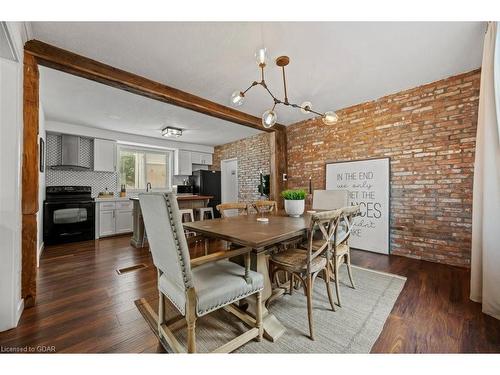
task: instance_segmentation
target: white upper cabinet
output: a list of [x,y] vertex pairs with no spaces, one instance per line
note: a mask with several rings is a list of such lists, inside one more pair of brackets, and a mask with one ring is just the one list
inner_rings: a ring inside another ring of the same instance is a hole
[[175,150],[174,165],[174,175],[179,175],[188,176],[192,174],[192,165],[191,152],[183,150]]
[[198,152],[191,152],[191,158],[192,164],[202,164],[202,153]]
[[212,160],[212,154],[207,153],[203,153],[202,156],[202,163],[200,164],[208,165],[212,165],[213,161]]
[[192,164],[207,165],[211,165],[212,163],[212,154],[199,152],[191,152]]
[[98,139],[94,139],[94,171],[115,172],[116,170],[116,142],[108,140]]

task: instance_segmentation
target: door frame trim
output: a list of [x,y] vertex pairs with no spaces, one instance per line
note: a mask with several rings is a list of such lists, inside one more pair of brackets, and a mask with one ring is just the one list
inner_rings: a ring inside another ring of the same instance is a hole
[[[224,184],[222,182],[222,167],[223,163],[225,163],[235,161],[237,162],[237,171],[236,169],[237,177],[237,192],[239,189],[239,167],[238,158],[236,157],[232,158],[230,158],[221,160],[220,164],[221,172],[221,203],[225,203],[224,199],[223,198],[223,188]],[[239,195],[237,198],[239,199]]]

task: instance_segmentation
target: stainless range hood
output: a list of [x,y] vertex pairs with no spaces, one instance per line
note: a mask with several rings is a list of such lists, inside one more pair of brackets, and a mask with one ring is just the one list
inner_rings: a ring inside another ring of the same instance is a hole
[[85,166],[81,165],[79,154],[80,146],[80,137],[71,135],[64,135],[64,133],[61,137],[61,164],[52,166],[51,169],[56,170],[90,170],[90,168]]

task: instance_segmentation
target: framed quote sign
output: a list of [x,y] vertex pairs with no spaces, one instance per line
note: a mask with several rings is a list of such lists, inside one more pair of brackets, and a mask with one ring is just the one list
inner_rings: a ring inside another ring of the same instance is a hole
[[390,158],[380,158],[352,161],[326,163],[326,190],[347,190],[349,194],[349,204],[354,205],[360,204],[362,215],[355,218],[351,234],[350,245],[354,248],[387,254],[389,253],[389,220],[390,198]]

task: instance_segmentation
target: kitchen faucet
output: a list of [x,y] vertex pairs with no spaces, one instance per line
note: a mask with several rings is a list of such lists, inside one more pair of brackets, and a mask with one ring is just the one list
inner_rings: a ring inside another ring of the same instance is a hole
[[146,192],[149,192],[152,188],[151,183],[149,182],[147,182],[146,187]]

